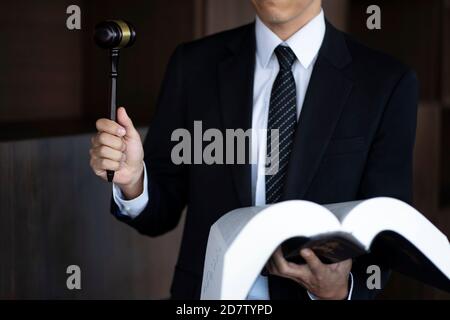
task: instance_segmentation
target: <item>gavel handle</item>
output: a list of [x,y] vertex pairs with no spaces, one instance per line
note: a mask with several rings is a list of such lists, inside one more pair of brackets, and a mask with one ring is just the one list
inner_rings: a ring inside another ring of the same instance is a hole
[[[117,115],[117,85],[118,71],[119,53],[119,49],[114,48],[110,50],[111,62],[111,75],[110,73],[111,81],[111,85],[110,90],[111,94],[110,103],[110,118],[112,121],[116,121]],[[107,176],[108,182],[113,182],[115,172],[111,170],[107,170]]]

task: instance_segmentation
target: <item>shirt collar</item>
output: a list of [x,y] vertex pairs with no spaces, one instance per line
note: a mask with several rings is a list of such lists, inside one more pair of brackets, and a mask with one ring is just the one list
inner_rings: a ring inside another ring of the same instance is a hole
[[299,61],[306,70],[308,68],[316,57],[319,51],[323,41],[325,33],[325,20],[323,10],[321,10],[320,14],[319,14],[288,39],[289,40],[283,41],[263,23],[257,15],[255,26],[256,38],[256,53],[264,68],[268,65],[276,47],[281,44],[289,46],[293,51]]

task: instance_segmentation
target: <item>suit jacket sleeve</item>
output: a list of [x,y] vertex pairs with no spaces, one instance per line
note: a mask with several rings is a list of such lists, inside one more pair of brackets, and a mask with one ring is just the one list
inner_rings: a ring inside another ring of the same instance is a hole
[[183,47],[179,46],[171,57],[161,89],[157,104],[155,113],[151,122],[144,144],[145,160],[148,176],[148,182],[149,202],[143,212],[134,219],[121,215],[117,206],[112,199],[111,204],[111,211],[118,219],[133,227],[142,234],[156,236],[166,233],[176,227],[180,219],[182,211],[186,204],[188,190],[185,165],[174,165],[171,159],[171,151],[176,142],[171,141],[172,132],[177,129],[185,127],[185,107],[187,99],[184,95],[182,62],[183,56]]
[[[412,198],[413,151],[415,140],[418,97],[418,83],[415,73],[407,70],[400,79],[393,90],[386,106],[374,140],[371,148],[359,191],[361,199],[384,196],[392,197],[411,204]],[[382,260],[369,254],[355,260],[352,270],[354,277],[354,284],[353,299],[373,299],[379,290],[368,290],[366,283],[368,276],[366,270],[369,265],[378,265],[382,272],[382,288],[387,281],[389,274],[389,268],[383,265]]]

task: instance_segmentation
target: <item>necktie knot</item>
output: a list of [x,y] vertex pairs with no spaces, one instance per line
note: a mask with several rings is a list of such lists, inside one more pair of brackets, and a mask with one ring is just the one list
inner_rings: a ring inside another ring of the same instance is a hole
[[291,70],[294,63],[296,59],[296,57],[294,53],[290,47],[280,45],[275,49],[275,53],[277,57],[280,67],[280,69],[285,70]]

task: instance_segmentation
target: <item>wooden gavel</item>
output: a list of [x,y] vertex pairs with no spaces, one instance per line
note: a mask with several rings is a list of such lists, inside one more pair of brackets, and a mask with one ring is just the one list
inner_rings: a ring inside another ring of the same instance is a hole
[[[99,23],[95,28],[94,39],[98,46],[104,49],[109,49],[111,61],[111,71],[110,76],[111,80],[110,89],[110,119],[116,122],[117,106],[117,87],[118,69],[120,49],[132,46],[134,44],[136,37],[136,33],[134,27],[128,22],[121,20],[110,20]],[[107,170],[107,177],[109,182],[112,182],[114,178],[114,171]]]

